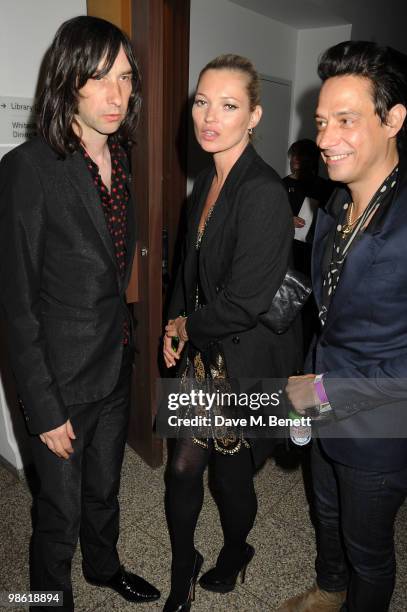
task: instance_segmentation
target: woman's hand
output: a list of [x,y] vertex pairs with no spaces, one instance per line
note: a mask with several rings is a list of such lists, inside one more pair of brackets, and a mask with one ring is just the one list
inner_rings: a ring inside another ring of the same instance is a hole
[[[165,328],[165,333],[163,345],[163,354],[165,363],[168,368],[176,365],[176,361],[180,359],[183,349],[188,338],[185,327],[186,323],[186,317],[177,317],[177,319],[169,320],[167,325]],[[178,337],[178,345],[175,351],[173,347],[173,339]]]

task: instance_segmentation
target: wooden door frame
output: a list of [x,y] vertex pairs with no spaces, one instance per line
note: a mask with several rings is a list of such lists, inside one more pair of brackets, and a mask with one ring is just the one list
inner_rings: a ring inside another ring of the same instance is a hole
[[189,77],[189,38],[190,16],[190,0],[167,0],[164,4],[165,13],[164,26],[164,43],[165,51],[164,78],[164,89],[166,96],[164,107],[164,119],[165,133],[163,189],[163,220],[164,228],[168,233],[168,260],[167,264],[169,275],[174,271],[174,254],[183,207],[186,201],[187,177],[189,97],[188,93]]
[[155,437],[152,430],[156,408],[156,382],[159,377],[159,357],[163,322],[162,291],[162,234],[164,217],[169,231],[169,249],[171,260],[181,208],[186,192],[187,123],[185,117],[185,107],[188,97],[189,49],[189,12],[190,0],[131,0],[132,39],[142,76],[142,89],[143,103],[136,143],[132,152],[133,183],[136,202],[139,249],[138,261],[140,300],[133,308],[137,325],[136,334],[138,350],[135,361],[134,380],[128,442],[151,467],[162,465],[163,449],[162,440]]

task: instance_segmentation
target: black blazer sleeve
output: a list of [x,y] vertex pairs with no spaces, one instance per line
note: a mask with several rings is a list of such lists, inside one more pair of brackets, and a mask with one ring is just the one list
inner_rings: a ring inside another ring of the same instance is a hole
[[222,289],[207,306],[188,315],[186,327],[188,335],[192,343],[200,349],[204,349],[210,342],[252,328],[257,324],[259,315],[267,311],[286,273],[293,235],[292,217],[286,192],[280,180],[262,177],[259,181],[248,182],[241,185],[240,192],[234,196],[240,199],[236,210],[236,237],[231,269]]
[[18,389],[31,433],[41,433],[52,429],[64,423],[68,416],[52,371],[51,357],[47,354],[40,309],[41,276],[43,253],[46,240],[46,212],[44,204],[44,191],[37,170],[21,151],[14,151],[4,157],[0,165],[0,242],[2,250],[0,269],[1,301],[4,310],[8,328],[10,353],[13,370],[18,383]]

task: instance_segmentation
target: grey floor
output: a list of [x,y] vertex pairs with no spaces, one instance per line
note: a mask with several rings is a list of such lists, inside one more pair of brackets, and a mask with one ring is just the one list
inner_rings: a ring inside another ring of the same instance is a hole
[[[211,611],[270,612],[284,599],[299,592],[313,581],[314,535],[308,514],[301,469],[285,470],[270,459],[255,479],[259,508],[257,520],[249,539],[257,552],[248,570],[245,584],[237,586],[234,592],[224,595],[212,594],[197,587],[195,603],[192,608],[195,612]],[[161,591],[163,596],[159,603],[137,606],[142,610],[162,609],[169,587],[170,549],[163,507],[163,468],[153,470],[144,464],[131,449],[127,448],[122,473],[121,496],[121,534],[119,545],[121,559],[128,569],[133,569],[152,581]],[[31,496],[24,484],[0,465],[0,591],[28,591],[28,576],[27,555],[31,526],[30,516]],[[136,608],[109,590],[89,586],[81,576],[79,549],[73,562],[73,581],[77,611],[124,611]],[[208,569],[212,564],[221,545],[221,530],[215,504],[206,488],[204,506],[196,532],[196,545],[205,557],[204,569]],[[405,612],[407,608],[407,504],[400,509],[396,530],[397,555],[398,565],[397,584],[391,607],[391,612]]]

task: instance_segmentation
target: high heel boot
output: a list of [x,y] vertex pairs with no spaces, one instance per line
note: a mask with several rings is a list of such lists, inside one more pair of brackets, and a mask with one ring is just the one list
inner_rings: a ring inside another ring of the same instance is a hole
[[203,556],[197,551],[195,551],[195,556],[192,574],[190,579],[188,595],[185,601],[177,601],[170,595],[165,604],[162,612],[188,612],[191,608],[191,604],[195,599],[195,588],[199,573],[201,569],[203,562]]
[[241,584],[243,584],[245,580],[246,570],[255,553],[254,549],[251,545],[246,544],[242,562],[239,568],[233,573],[226,577],[217,566],[211,569],[200,577],[199,583],[201,587],[207,590],[222,593],[226,593],[234,590],[238,576],[240,575]]

